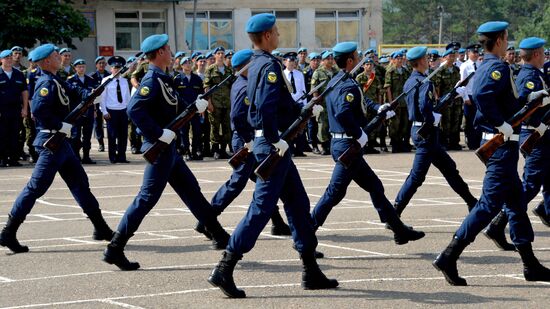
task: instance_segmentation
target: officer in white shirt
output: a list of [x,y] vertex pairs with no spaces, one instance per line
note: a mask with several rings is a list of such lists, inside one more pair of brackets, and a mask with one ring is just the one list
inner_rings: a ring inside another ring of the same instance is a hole
[[[287,82],[292,87],[288,87],[292,97],[294,100],[303,105],[307,104],[307,99],[297,100],[306,92],[305,83],[305,79],[303,74],[300,70],[296,69],[298,64],[297,61],[297,52],[289,52],[283,55],[284,63],[286,68],[283,72]],[[305,157],[304,150],[307,144],[307,142],[304,132],[295,139],[295,150],[293,154],[294,157]]]
[[[475,150],[480,147],[481,139],[481,132],[475,129],[473,123],[477,109],[475,104],[472,99],[472,86],[476,77],[475,75],[464,88],[460,91],[464,104],[465,129],[464,129],[467,147],[471,150]],[[473,44],[466,47],[468,59],[460,67],[460,74],[461,80],[465,79],[470,73],[475,72],[480,64],[479,61],[479,53],[481,46],[478,44]]]
[[[108,149],[109,159],[112,164],[117,163],[130,163],[126,159],[126,152],[128,136],[128,118],[126,108],[130,98],[130,87],[127,79],[119,76],[107,85],[105,90],[101,96],[100,108],[107,123],[108,143]],[[126,63],[125,58],[118,56],[114,56],[107,60],[112,69],[111,71],[112,75],[103,79],[104,81],[120,71]]]

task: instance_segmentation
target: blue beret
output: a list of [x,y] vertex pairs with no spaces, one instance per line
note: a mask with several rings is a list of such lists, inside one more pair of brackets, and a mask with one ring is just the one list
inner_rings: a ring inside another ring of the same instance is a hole
[[272,51],[272,55],[276,57],[281,57],[282,55],[283,54],[279,51],[277,50],[273,50],[275,51]]
[[412,48],[406,53],[406,56],[407,60],[411,61],[419,59],[425,56],[427,51],[427,47],[419,46]]
[[321,59],[323,60],[329,57],[333,57],[334,56],[332,52],[330,51],[323,51],[325,52],[321,53]]
[[103,56],[98,56],[97,59],[96,57],[94,62],[96,65],[99,61],[104,60],[105,60],[105,57]]
[[110,66],[115,67],[121,67],[125,65],[126,64],[126,60],[123,57],[119,56],[113,56],[109,58],[108,63]]
[[403,48],[400,50],[398,51],[404,55],[409,51],[405,48]]
[[186,55],[186,53],[182,51],[177,51],[174,57],[174,58],[178,58],[185,57]]
[[61,48],[63,49],[59,50],[59,53],[60,55],[67,52],[71,52],[71,49],[69,48]]
[[37,62],[46,58],[52,53],[56,50],[56,46],[52,44],[45,44],[36,48],[30,53],[29,58],[30,58],[35,62]]
[[215,48],[212,52],[214,54],[220,51],[225,52],[225,48],[223,46],[219,46]]
[[431,55],[435,55],[439,56],[439,51],[435,49],[431,49],[433,50],[430,50],[429,54]]
[[381,58],[380,59],[380,63],[384,64],[389,63],[389,59],[387,57],[383,57]]
[[245,49],[239,51],[234,54],[231,60],[231,64],[233,67],[237,67],[242,65],[249,61],[253,54],[253,51],[249,49]]
[[306,52],[307,54],[307,48],[303,47],[302,47],[298,49],[297,53]]
[[389,56],[393,59],[400,58],[398,57],[403,57],[403,53],[400,51],[396,51],[398,52],[394,52]]
[[229,49],[230,50],[226,50],[225,53],[225,57],[232,56],[236,53],[234,51]]
[[451,54],[455,54],[457,52],[456,49],[454,49],[450,48],[452,49],[448,49],[443,53],[442,57],[445,57]]
[[6,50],[2,50],[4,51],[0,52],[0,59],[2,59],[8,57],[12,55],[12,51],[8,49]]
[[198,51],[196,51],[192,53],[191,56],[192,59],[198,57],[200,55],[202,55],[202,53]]
[[135,61],[136,61],[136,57],[132,56],[127,59],[127,63],[131,63]]
[[19,46],[15,46],[11,48],[12,53],[13,51],[17,51],[22,52],[23,50],[23,48]]
[[206,52],[205,59],[209,59],[209,58],[213,57],[213,53],[211,51],[207,53]]
[[364,63],[365,64],[374,64],[374,60],[372,58],[368,57],[367,58]]
[[161,48],[168,43],[169,38],[167,34],[157,34],[147,37],[141,44],[141,51],[144,53],[148,53],[153,52]]
[[321,58],[320,54],[316,53],[317,52],[313,52],[309,54],[308,57],[309,58],[312,60],[315,59],[319,59]]
[[466,51],[466,49],[464,48],[460,48],[458,51],[459,54],[465,53]]
[[370,48],[366,50],[364,54],[367,55],[373,53],[375,53],[375,50],[372,48]]
[[545,45],[546,44],[546,40],[536,37],[531,37],[523,39],[520,43],[519,46],[520,49],[536,49],[541,47]]
[[352,53],[356,51],[357,49],[357,43],[353,42],[343,42],[336,44],[333,48],[333,52],[335,57],[346,54]]
[[205,59],[204,55],[200,54],[198,55],[197,55],[195,59],[196,61],[200,60],[204,60]]
[[85,65],[86,63],[84,59],[76,59],[73,63],[74,66],[79,65]]
[[275,15],[267,13],[261,13],[263,14],[258,14],[251,17],[248,21],[246,25],[246,32],[249,33],[257,33],[269,30],[272,28],[276,21],[276,19]]
[[183,64],[187,62],[191,62],[191,58],[187,57],[183,57],[179,62],[181,64]]
[[507,29],[509,25],[509,23],[502,21],[491,21],[483,24],[479,26],[478,30],[477,28],[477,33],[481,34],[486,33],[490,33],[499,32],[503,31]]

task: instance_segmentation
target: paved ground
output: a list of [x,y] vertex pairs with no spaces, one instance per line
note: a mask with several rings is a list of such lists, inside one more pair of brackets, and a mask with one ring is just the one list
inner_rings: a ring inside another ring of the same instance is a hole
[[[46,195],[40,199],[20,230],[19,239],[30,247],[31,253],[12,255],[0,248],[0,307],[24,308],[50,306],[72,308],[90,307],[97,308],[211,308],[215,307],[248,308],[296,307],[307,308],[424,307],[442,305],[457,307],[472,306],[518,308],[547,308],[549,285],[523,281],[520,258],[516,253],[498,251],[487,239],[481,236],[468,248],[459,262],[459,272],[468,279],[469,287],[450,287],[430,263],[447,244],[466,213],[466,207],[457,195],[452,191],[436,169],[431,169],[427,180],[403,215],[404,221],[428,233],[424,239],[402,246],[395,245],[391,233],[380,224],[368,195],[354,184],[350,187],[345,200],[333,210],[325,226],[318,231],[319,248],[328,258],[318,261],[328,276],[337,278],[341,283],[338,289],[326,291],[305,291],[300,288],[300,263],[296,252],[292,250],[290,239],[270,236],[268,225],[253,251],[245,256],[234,273],[237,284],[246,290],[248,298],[243,300],[229,300],[205,281],[221,253],[209,249],[209,242],[192,230],[196,221],[171,189],[167,189],[159,203],[146,219],[127,248],[127,255],[141,263],[142,269],[135,272],[122,272],[100,260],[106,243],[91,240],[92,226],[83,215],[59,176]],[[86,166],[93,192],[99,201],[109,224],[114,228],[126,208],[139,190],[144,162],[139,156],[130,156],[131,165],[108,165],[105,153],[92,155],[101,162],[96,166]],[[382,179],[389,199],[393,200],[412,164],[413,154],[368,156],[368,161]],[[296,161],[313,207],[329,182],[333,164],[331,158],[312,155]],[[0,169],[0,224],[4,223],[13,201],[33,171],[28,167]],[[230,174],[230,167],[223,161],[206,161],[189,164],[200,182],[205,195],[209,199]],[[484,168],[472,152],[451,152],[475,196],[479,195]],[[246,190],[221,217],[221,223],[231,231],[242,217],[250,202],[253,186],[249,185]],[[550,265],[550,231],[531,215],[536,235],[535,250],[542,263]]]

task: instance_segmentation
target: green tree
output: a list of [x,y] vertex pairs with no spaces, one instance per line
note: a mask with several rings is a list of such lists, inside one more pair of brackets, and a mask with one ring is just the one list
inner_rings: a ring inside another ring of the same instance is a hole
[[546,4],[545,7],[539,10],[535,11],[530,22],[525,23],[519,27],[516,37],[517,43],[524,38],[535,36],[543,38],[548,42],[550,42],[550,32],[547,30],[550,29],[550,4]]
[[28,48],[35,46],[37,42],[41,43],[50,42],[56,44],[60,44],[64,43],[73,49],[72,39],[76,37],[81,40],[89,35],[90,29],[88,23],[82,14],[71,6],[72,1],[68,0],[64,1],[52,0],[0,0],[0,48],[5,49],[16,45]]

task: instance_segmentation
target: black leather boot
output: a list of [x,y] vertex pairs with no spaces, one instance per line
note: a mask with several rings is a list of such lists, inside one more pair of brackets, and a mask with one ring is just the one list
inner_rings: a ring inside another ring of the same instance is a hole
[[212,237],[212,248],[216,250],[224,250],[227,246],[230,236],[224,229],[215,217],[211,223],[205,224],[206,230]]
[[313,252],[303,253],[299,254],[303,264],[302,281],[302,287],[307,290],[327,289],[336,288],[339,284],[336,279],[328,279],[323,273],[320,269],[316,261],[314,250]]
[[104,253],[103,261],[109,264],[114,264],[122,270],[127,271],[131,271],[136,270],[140,268],[140,264],[137,262],[130,262],[127,258],[124,253],[124,249],[129,239],[132,235],[128,236],[120,234],[120,233],[116,231],[110,243]]
[[401,221],[399,217],[396,216],[393,218],[390,216],[387,223],[392,231],[394,232],[394,240],[397,245],[402,245],[408,243],[409,241],[413,241],[418,240],[424,237],[425,233],[421,231],[416,231],[411,227],[406,225]]
[[207,280],[210,284],[221,289],[222,292],[227,296],[231,298],[245,298],[246,296],[244,291],[236,287],[233,277],[233,272],[236,265],[239,260],[242,259],[242,255],[224,251],[221,259],[217,266],[216,266]]
[[18,229],[23,222],[23,220],[19,220],[14,218],[9,214],[8,220],[0,235],[0,245],[9,249],[14,253],[24,253],[29,251],[28,247],[20,244],[16,238],[16,234]]
[[505,251],[513,251],[516,249],[515,246],[509,243],[508,242],[505,235],[505,228],[508,222],[508,218],[504,210],[501,210],[484,231],[483,229],[483,234],[488,238],[494,242],[497,247]]
[[531,242],[526,244],[516,245],[518,251],[521,257],[523,263],[524,269],[524,276],[526,281],[550,281],[550,270],[542,265],[535,256],[533,252]]
[[81,159],[82,164],[96,164],[96,162],[91,159],[89,154],[90,152],[90,150],[89,149],[85,150],[83,148],[83,152],[82,161]]
[[114,233],[105,221],[101,213],[101,209],[96,213],[91,213],[87,214],[94,227],[93,239],[98,241],[102,240],[111,241],[113,237]]
[[279,208],[277,206],[271,217],[272,225],[271,230],[271,234],[277,236],[290,236],[291,234],[290,228],[284,221],[279,212]]
[[532,212],[540,219],[545,226],[550,227],[550,217],[546,212],[544,208],[544,201],[541,201],[533,210]]
[[204,224],[199,221],[198,221],[194,229],[195,231],[204,235],[207,239],[212,240],[212,236],[206,229],[204,225]]
[[451,242],[443,252],[439,254],[432,264],[436,269],[442,272],[447,282],[452,285],[457,286],[466,286],[467,284],[466,280],[458,275],[457,265],[457,261],[460,255],[468,244],[453,237]]

